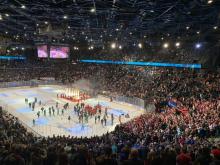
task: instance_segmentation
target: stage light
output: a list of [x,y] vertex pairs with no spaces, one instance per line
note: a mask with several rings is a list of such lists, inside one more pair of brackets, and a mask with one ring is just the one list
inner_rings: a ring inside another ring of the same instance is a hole
[[195,32],[198,34],[200,34],[200,31]]
[[36,26],[38,27],[39,25],[37,22]]
[[6,34],[8,34],[7,30],[5,33]]
[[123,46],[119,45],[119,49],[122,49],[122,47]]
[[208,0],[207,4],[208,3],[209,4],[213,3],[213,0]]
[[24,9],[27,7],[24,5],[22,5],[21,8]]
[[93,7],[90,11],[91,13],[95,13],[96,11],[95,7],[94,9]]
[[68,30],[69,29],[72,27],[68,26]]
[[0,20],[3,20],[2,15],[0,15]]
[[216,26],[214,26],[213,29],[215,29],[215,30],[219,28]]
[[119,31],[118,27],[117,29],[116,27],[116,31]]
[[66,15],[64,15],[63,18],[66,19],[69,17]]
[[163,36],[162,38],[161,36],[161,40],[164,40]]
[[5,16],[8,17],[9,17],[9,14],[6,13]]
[[180,42],[176,42],[175,46],[178,47],[180,46]]
[[116,44],[114,43],[112,43],[111,46],[112,49],[115,49],[116,48]]
[[139,48],[142,48],[142,44],[140,42],[138,45]]
[[20,49],[25,50],[25,48],[23,47]]
[[46,21],[43,23],[48,24],[48,22]]
[[168,48],[169,47],[169,43],[164,43],[163,46],[164,48]]
[[190,27],[188,26],[186,27],[187,31]]
[[128,33],[131,35],[132,35],[132,32]]
[[201,44],[199,43],[198,42],[195,46],[197,50],[198,49],[201,48]]

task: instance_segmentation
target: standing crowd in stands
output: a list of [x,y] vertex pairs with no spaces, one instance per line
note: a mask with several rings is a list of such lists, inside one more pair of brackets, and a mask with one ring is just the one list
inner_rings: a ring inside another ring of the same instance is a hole
[[108,91],[113,94],[138,97],[155,105],[155,112],[149,112],[123,124],[117,125],[114,131],[99,137],[85,138],[65,137],[61,136],[47,137],[38,137],[26,130],[24,126],[14,117],[1,109],[0,114],[0,164],[5,165],[108,165],[220,165],[220,159],[220,73],[211,72],[200,70],[161,68],[153,68],[131,67],[111,65],[99,65],[79,64],[70,66],[64,66],[62,70],[58,68],[41,70],[35,68],[18,71],[11,69],[5,69],[0,74],[1,82],[9,81],[27,80],[42,77],[41,73],[51,76],[64,83],[74,82],[83,78],[97,83],[96,88],[102,91]]

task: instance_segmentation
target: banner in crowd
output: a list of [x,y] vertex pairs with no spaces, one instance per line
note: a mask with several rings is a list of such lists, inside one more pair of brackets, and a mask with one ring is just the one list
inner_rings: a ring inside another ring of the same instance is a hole
[[168,106],[173,107],[177,107],[177,103],[171,100],[169,101],[168,102]]

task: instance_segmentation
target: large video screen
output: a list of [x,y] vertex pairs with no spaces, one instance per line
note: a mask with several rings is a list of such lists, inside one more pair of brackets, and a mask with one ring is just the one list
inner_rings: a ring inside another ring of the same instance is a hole
[[39,45],[38,47],[37,45],[38,57],[41,58],[47,58],[48,56],[48,54],[47,45]]
[[50,58],[55,58],[53,59],[57,58],[61,59],[59,58],[65,59],[63,58],[68,58],[69,54],[69,47],[57,46],[51,46],[50,49]]

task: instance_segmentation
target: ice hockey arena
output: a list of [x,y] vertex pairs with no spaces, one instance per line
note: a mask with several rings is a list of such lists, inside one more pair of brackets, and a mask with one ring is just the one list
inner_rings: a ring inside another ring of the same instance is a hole
[[220,165],[220,0],[215,0],[0,0],[0,165]]

